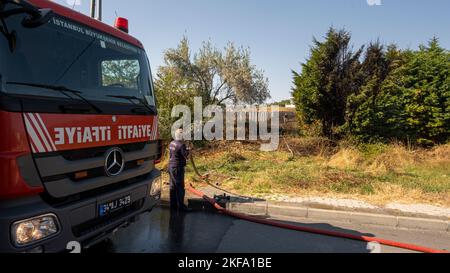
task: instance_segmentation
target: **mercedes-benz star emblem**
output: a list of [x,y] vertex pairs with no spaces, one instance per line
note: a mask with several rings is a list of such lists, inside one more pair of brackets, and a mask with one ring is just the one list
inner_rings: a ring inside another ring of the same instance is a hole
[[124,154],[120,148],[112,148],[106,153],[105,160],[105,166],[104,164],[106,174],[111,177],[118,176],[123,171],[125,164]]

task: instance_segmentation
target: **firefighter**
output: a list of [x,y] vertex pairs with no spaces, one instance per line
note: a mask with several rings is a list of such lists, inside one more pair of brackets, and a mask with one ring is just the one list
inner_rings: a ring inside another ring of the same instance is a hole
[[178,129],[175,133],[175,139],[171,142],[169,147],[170,155],[169,165],[170,183],[170,204],[171,210],[175,210],[187,212],[192,211],[184,204],[185,190],[185,184],[184,180],[185,174],[185,169],[190,152],[191,149],[185,144],[183,137],[183,129]]

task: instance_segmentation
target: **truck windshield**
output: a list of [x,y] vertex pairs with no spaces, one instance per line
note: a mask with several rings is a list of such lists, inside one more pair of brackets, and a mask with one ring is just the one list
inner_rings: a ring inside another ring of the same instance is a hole
[[75,99],[81,98],[92,101],[125,103],[134,105],[143,104],[147,107],[154,107],[155,103],[149,63],[144,50],[115,37],[59,16],[52,18],[48,24],[32,29],[24,28],[21,24],[24,15],[16,15],[4,19],[0,29],[3,34],[7,31],[14,37],[8,39],[7,35],[0,35],[0,83],[1,92],[14,95],[59,98],[67,98],[67,93],[55,91],[47,87],[54,87],[75,90],[79,96],[71,96]]

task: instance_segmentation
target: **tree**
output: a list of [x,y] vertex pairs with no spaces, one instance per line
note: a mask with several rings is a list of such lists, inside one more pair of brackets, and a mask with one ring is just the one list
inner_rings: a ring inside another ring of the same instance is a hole
[[323,134],[331,137],[335,135],[335,129],[345,125],[346,117],[347,98],[358,90],[357,79],[360,66],[359,58],[362,52],[362,48],[354,52],[350,44],[351,37],[350,33],[343,29],[339,31],[331,27],[323,42],[314,39],[314,44],[311,50],[311,55],[308,61],[302,65],[302,73],[294,72],[294,82],[293,95],[301,122],[308,124],[314,124],[317,120],[321,122]]
[[251,104],[256,103],[262,103],[271,97],[268,88],[268,79],[264,76],[263,72],[250,63],[250,52],[248,49],[236,48],[233,43],[229,43],[223,52],[216,48],[209,42],[204,42],[198,53],[191,56],[191,52],[188,39],[184,36],[177,48],[167,50],[164,57],[165,65],[160,68],[158,73],[163,79],[169,73],[178,80],[183,79],[184,84],[188,85],[197,95],[202,97],[205,104],[222,104],[228,102],[239,102]]
[[378,41],[369,44],[365,52],[364,57],[359,74],[359,81],[360,88],[348,98],[347,109],[347,129],[349,134],[358,136],[364,139],[381,134],[386,128],[386,124],[379,120],[380,114],[376,111],[377,101],[381,91],[382,86],[386,79],[394,69],[401,65],[402,52],[394,45],[390,45],[387,49]]
[[350,34],[344,30],[337,31],[331,27],[322,43],[315,39],[310,58],[303,64],[301,73],[294,72],[294,83],[293,94],[299,117],[302,124],[314,126],[321,124],[322,134],[326,136],[349,135],[363,141],[386,141],[395,139],[423,145],[429,145],[450,141],[450,52],[440,46],[437,38],[433,38],[426,46],[421,45],[417,51],[407,50],[403,51],[392,45],[386,47],[378,41],[369,44],[366,50],[360,49],[354,52],[350,45]]
[[172,108],[177,105],[186,105],[193,109],[193,97],[202,97],[204,105],[222,104],[230,102],[255,103],[262,103],[269,98],[268,81],[264,76],[262,71],[258,70],[250,63],[250,50],[238,49],[230,42],[223,53],[212,46],[210,42],[205,42],[199,52],[192,57],[188,40],[184,36],[177,48],[167,50],[164,56],[165,64],[158,69],[155,85],[155,92],[158,103],[160,130],[163,138],[170,139],[171,135],[170,129],[174,121],[171,116]]
[[450,53],[441,47],[437,38],[433,38],[427,46],[421,45],[418,51],[409,54],[407,62],[402,66],[398,68],[399,79],[390,79],[385,84],[385,92],[388,94],[399,94],[401,101],[400,105],[404,118],[402,119],[403,127],[405,127],[404,136],[420,144],[426,145],[443,142],[449,140],[450,136],[450,80]]
[[140,71],[139,62],[136,60],[109,60],[102,62],[102,79],[103,85],[107,86],[112,85],[122,85],[127,88],[134,89],[138,89],[138,78]]
[[438,40],[434,38],[425,46],[420,46],[418,51],[407,50],[402,52],[392,45],[387,51],[375,58],[382,61],[373,63],[369,67],[387,68],[384,73],[380,74],[375,71],[383,71],[378,69],[371,72],[372,77],[365,80],[365,84],[361,88],[359,100],[361,102],[354,113],[351,134],[364,141],[384,141],[394,139],[405,141],[416,144],[429,145],[448,141],[450,137],[450,57],[449,52],[439,46]]
[[284,100],[277,102],[272,103],[271,106],[277,106],[284,107],[291,104],[292,103],[291,100],[287,100],[289,99],[285,100]]
[[159,126],[160,134],[163,139],[171,139],[171,127],[174,121],[176,120],[171,117],[172,109],[177,105],[186,105],[193,109],[193,99],[197,94],[188,81],[184,77],[179,77],[173,69],[165,67],[167,68],[160,68],[155,83],[155,92],[158,103],[158,108]]

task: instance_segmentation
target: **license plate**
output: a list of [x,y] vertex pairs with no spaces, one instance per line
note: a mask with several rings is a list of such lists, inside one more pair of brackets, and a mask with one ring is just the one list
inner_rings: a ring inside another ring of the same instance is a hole
[[103,204],[99,205],[99,216],[102,217],[121,209],[131,205],[131,195],[129,195],[124,197],[113,200]]

